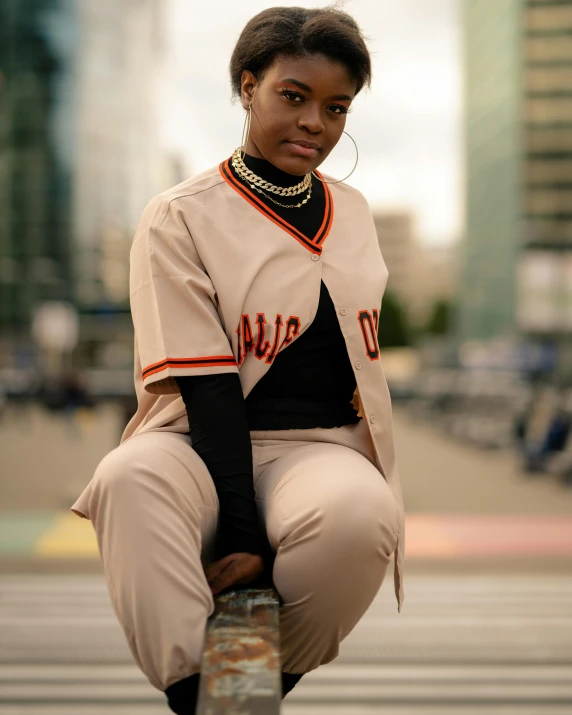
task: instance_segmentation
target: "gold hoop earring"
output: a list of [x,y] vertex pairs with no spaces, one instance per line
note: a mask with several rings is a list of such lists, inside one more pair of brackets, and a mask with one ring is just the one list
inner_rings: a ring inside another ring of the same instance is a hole
[[[245,118],[241,140],[242,158],[244,159],[246,152],[246,147],[248,140],[250,131],[251,121],[251,115],[252,111],[251,109],[251,105],[249,105],[247,115],[246,113]],[[246,134],[246,141],[245,138],[245,132]]]
[[357,144],[351,135],[348,132],[344,131],[342,132],[347,135],[352,141],[355,147],[356,151],[356,158],[354,166],[349,174],[341,180],[335,181],[325,181],[321,179],[316,175],[315,171],[312,172],[312,175],[317,179],[323,183],[330,184],[340,183],[346,180],[354,171],[357,166],[359,158],[359,154]]

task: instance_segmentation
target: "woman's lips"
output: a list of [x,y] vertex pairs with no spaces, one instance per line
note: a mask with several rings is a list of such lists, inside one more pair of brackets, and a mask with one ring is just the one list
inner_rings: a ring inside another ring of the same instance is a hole
[[308,157],[314,157],[319,151],[315,148],[303,146],[292,142],[286,142],[291,152],[299,156]]

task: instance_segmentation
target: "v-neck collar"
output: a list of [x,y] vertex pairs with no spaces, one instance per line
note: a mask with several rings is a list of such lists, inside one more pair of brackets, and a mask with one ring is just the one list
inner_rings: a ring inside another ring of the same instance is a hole
[[[231,170],[230,158],[219,165],[219,170],[224,180],[236,191],[255,208],[288,233],[312,253],[321,254],[323,244],[330,231],[333,219],[333,201],[329,187],[324,181],[325,202],[323,222],[313,238],[306,235],[276,213],[261,200],[245,185],[236,179]],[[316,170],[317,176],[323,180],[322,175]]]

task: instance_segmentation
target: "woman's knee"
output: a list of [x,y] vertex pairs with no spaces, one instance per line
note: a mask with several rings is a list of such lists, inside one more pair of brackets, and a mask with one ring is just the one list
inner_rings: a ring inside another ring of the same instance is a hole
[[396,545],[399,527],[399,508],[388,486],[380,475],[378,483],[369,488],[346,493],[342,491],[330,496],[323,505],[322,534],[324,541],[334,551],[347,551],[357,555],[360,550],[369,550],[373,547],[378,547],[381,540],[388,556],[392,553]]
[[274,569],[274,581],[285,602],[304,604],[312,611],[312,621],[320,630],[326,626],[320,621],[324,618],[336,627],[336,619],[331,616],[332,609],[343,615],[349,604],[354,604],[359,611],[362,599],[367,604],[371,601],[385,575],[388,564],[397,544],[399,517],[396,504],[390,492],[383,488],[374,490],[356,504],[355,493],[352,499],[338,491],[334,497],[331,493],[319,506],[307,507],[300,511],[290,523],[287,533],[279,546]]
[[124,480],[129,470],[129,462],[123,458],[121,445],[105,455],[96,468],[93,478],[97,483],[105,488],[113,488]]
[[101,494],[112,494],[118,497],[131,489],[136,481],[140,462],[145,463],[145,452],[134,455],[132,449],[127,449],[128,445],[120,445],[105,456],[98,465],[93,476],[93,486]]
[[317,581],[324,584],[336,581],[340,576],[340,567],[352,572],[351,578],[359,580],[364,568],[371,573],[384,572],[390,557],[397,545],[400,515],[397,504],[387,484],[381,475],[375,474],[375,478],[357,488],[347,485],[333,484],[330,490],[321,492],[318,499],[294,510],[281,522],[275,573],[285,591],[299,598],[304,589],[321,590]]
[[153,500],[153,495],[163,499],[168,498],[169,492],[173,490],[176,479],[176,465],[170,464],[171,445],[165,445],[163,440],[155,439],[156,435],[150,434],[138,436],[114,449],[103,458],[95,470],[92,482],[93,487],[90,501],[100,503],[105,500],[108,504],[122,505],[137,501],[138,497],[145,495],[145,498]]
[[199,473],[203,464],[188,443],[182,440],[182,436],[174,433],[143,433],[118,446],[102,459],[95,471],[94,478],[103,488],[117,492],[131,489],[140,482],[172,482],[182,479],[192,473]]

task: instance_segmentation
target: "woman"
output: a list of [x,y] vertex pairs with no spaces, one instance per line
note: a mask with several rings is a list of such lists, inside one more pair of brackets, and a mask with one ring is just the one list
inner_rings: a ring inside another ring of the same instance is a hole
[[138,665],[176,713],[194,713],[206,619],[213,612],[213,595],[232,585],[252,583],[268,571],[281,597],[280,628],[284,695],[307,672],[336,658],[340,641],[353,629],[378,592],[391,557],[395,553],[395,587],[399,611],[403,600],[402,581],[404,510],[393,448],[390,398],[380,363],[377,336],[379,309],[387,278],[368,205],[358,191],[316,170],[340,140],[353,97],[371,80],[370,56],[355,20],[339,10],[278,7],[261,12],[244,27],[230,62],[232,87],[247,112],[247,130],[240,149],[216,167],[155,197],[144,211],[131,252],[131,302],[135,331],[135,380],[139,409],[126,429],[119,447],[105,458],[72,510],[93,521],[111,599]]

